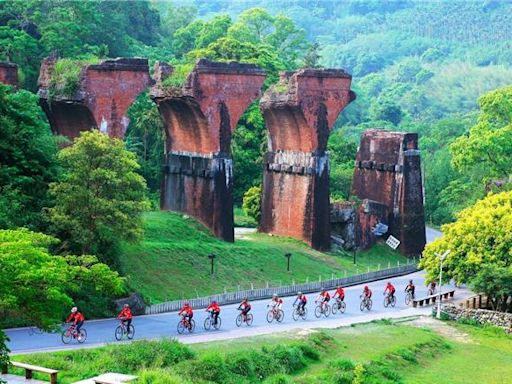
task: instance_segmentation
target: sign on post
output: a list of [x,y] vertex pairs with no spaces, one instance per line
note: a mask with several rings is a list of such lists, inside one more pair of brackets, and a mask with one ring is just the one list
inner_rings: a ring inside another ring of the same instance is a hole
[[400,244],[400,241],[396,238],[394,236],[390,235],[386,241],[386,244],[392,248],[394,250],[396,250]]

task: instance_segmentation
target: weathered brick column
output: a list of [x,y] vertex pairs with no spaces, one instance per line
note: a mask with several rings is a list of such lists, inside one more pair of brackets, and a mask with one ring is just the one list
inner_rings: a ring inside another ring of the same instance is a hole
[[166,146],[165,163],[161,191],[161,209],[182,212],[196,218],[209,228],[218,237],[227,241],[234,241],[233,200],[232,196],[233,180],[233,167],[230,151],[231,137],[239,119],[250,103],[259,97],[265,76],[264,72],[254,65],[233,63],[218,63],[200,59],[182,87],[165,85],[165,79],[172,75],[172,67],[159,63],[155,68],[156,85],[152,88],[151,96],[157,104],[164,122],[166,133]]
[[15,87],[19,86],[18,85],[17,69],[17,65],[13,63],[7,62],[0,62],[0,83],[11,85]]
[[362,199],[370,199],[383,204],[387,207],[389,232],[401,241],[400,248],[401,252],[407,255],[419,255],[423,251],[426,241],[423,200],[423,190],[420,163],[420,153],[418,149],[418,136],[414,133],[393,132],[381,130],[368,130],[362,134],[360,146],[357,156],[352,188],[353,194]]
[[129,123],[127,111],[138,95],[151,84],[147,59],[133,58],[119,58],[110,60],[104,60],[99,64],[86,65],[81,70],[78,88],[74,94],[69,96],[51,96],[51,79],[54,69],[55,59],[45,59],[42,64],[38,81],[40,101],[54,132],[72,139],[78,136],[81,131],[97,128],[112,137],[123,138]]
[[289,72],[281,74],[279,83],[267,91],[262,98],[260,103],[269,133],[269,151],[266,156],[263,182],[261,231],[301,239],[317,249],[326,250],[330,248],[329,168],[329,161],[326,149],[329,133],[336,119],[346,105],[355,98],[355,94],[350,90],[351,76],[342,70],[328,69],[303,69],[293,73]]

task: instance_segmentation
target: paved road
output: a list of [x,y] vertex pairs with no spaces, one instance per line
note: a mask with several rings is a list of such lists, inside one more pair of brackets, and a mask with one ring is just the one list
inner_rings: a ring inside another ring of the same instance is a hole
[[[308,295],[308,308],[309,312],[307,320],[295,322],[291,315],[294,298],[290,297],[284,298],[283,309],[285,313],[284,321],[280,324],[268,324],[266,320],[267,300],[253,302],[254,324],[250,327],[244,325],[238,329],[235,324],[235,318],[238,313],[236,305],[223,306],[221,314],[222,326],[218,331],[204,331],[203,324],[206,314],[203,310],[195,310],[194,317],[196,324],[196,331],[192,334],[178,335],[176,330],[179,317],[174,313],[140,316],[135,318],[133,323],[136,329],[135,339],[152,339],[164,337],[175,337],[182,342],[189,343],[201,342],[285,331],[300,328],[331,328],[383,318],[396,318],[430,313],[431,307],[417,309],[405,306],[403,290],[408,280],[412,278],[417,286],[417,296],[426,295],[426,288],[423,284],[423,272],[391,279],[397,288],[397,303],[395,308],[384,308],[382,294],[386,281],[379,281],[369,284],[373,292],[373,307],[371,311],[361,312],[359,308],[360,301],[359,296],[362,290],[362,285],[346,288],[346,297],[347,309],[344,314],[318,319],[314,316],[314,300],[316,296],[312,294]],[[88,338],[85,344],[81,345],[74,343],[67,345],[63,345],[58,334],[29,335],[27,328],[20,329],[6,330],[11,340],[8,345],[12,352],[17,354],[77,348],[84,346],[96,346],[114,342],[114,330],[118,323],[112,319],[87,321],[84,326],[88,333]]]
[[[149,315],[136,317],[133,322],[136,330],[135,339],[155,339],[163,337],[174,337],[185,343],[193,343],[286,331],[299,328],[303,329],[314,328],[331,328],[383,318],[395,318],[431,313],[432,307],[417,309],[405,306],[403,290],[409,279],[413,279],[416,286],[418,298],[427,294],[422,271],[413,274],[395,278],[391,280],[397,289],[397,303],[395,308],[384,308],[382,294],[387,280],[374,282],[369,284],[373,292],[373,306],[371,311],[361,312],[359,308],[359,298],[363,285],[359,285],[346,288],[346,300],[347,308],[346,313],[326,318],[317,319],[314,314],[314,306],[315,294],[308,295],[308,308],[309,312],[307,320],[295,322],[292,318],[292,305],[295,298],[291,297],[284,298],[283,309],[285,313],[285,317],[282,323],[267,324],[266,317],[268,300],[253,301],[253,309],[254,321],[252,327],[244,326],[237,328],[234,321],[238,313],[236,305],[223,306],[221,314],[222,326],[218,331],[204,331],[203,324],[206,314],[203,309],[195,311],[196,331],[192,334],[178,335],[176,329],[179,318],[176,312],[154,315]],[[78,348],[96,346],[116,342],[114,336],[114,330],[118,324],[117,320],[110,319],[86,321],[84,328],[88,331],[88,338],[85,344],[80,345],[75,342],[68,345],[63,345],[59,334],[39,334],[30,335],[27,328],[6,330],[7,335],[12,340],[7,344],[14,354]],[[427,233],[428,243],[442,234],[438,231],[428,228]],[[462,291],[455,296],[468,295],[466,291]]]

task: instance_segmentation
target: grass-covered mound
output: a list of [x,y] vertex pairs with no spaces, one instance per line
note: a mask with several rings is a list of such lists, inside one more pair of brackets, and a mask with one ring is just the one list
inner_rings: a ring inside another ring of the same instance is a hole
[[[120,261],[122,272],[128,276],[128,283],[132,289],[142,293],[144,297],[154,303],[193,296],[205,296],[211,294],[240,289],[251,289],[251,284],[255,287],[265,287],[268,281],[273,286],[312,281],[331,279],[333,275],[337,277],[366,272],[369,265],[374,271],[380,263],[381,268],[406,262],[405,258],[385,245],[379,245],[366,252],[357,253],[357,265],[353,264],[352,254],[344,254],[324,253],[313,250],[303,243],[296,240],[259,233],[247,235],[233,243],[226,243],[212,236],[206,228],[191,218],[185,218],[181,215],[168,212],[150,212],[145,215],[145,231],[144,240],[138,244],[127,244],[123,246]],[[215,275],[210,275],[210,261],[207,256],[211,253],[217,255],[215,262]],[[286,259],[284,255],[288,252],[292,253],[290,273],[286,271]]]

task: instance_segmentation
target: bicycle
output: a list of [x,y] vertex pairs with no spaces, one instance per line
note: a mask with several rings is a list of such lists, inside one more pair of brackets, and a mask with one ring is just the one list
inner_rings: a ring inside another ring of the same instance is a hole
[[387,308],[390,304],[393,307],[395,307],[396,302],[396,298],[395,295],[387,294],[385,294],[383,306]]
[[221,325],[221,320],[220,316],[217,317],[217,321],[215,324],[215,321],[214,316],[212,312],[209,312],[209,316],[205,319],[204,324],[204,329],[208,331],[209,330],[213,327],[216,330],[220,329]]
[[278,309],[274,307],[272,307],[267,313],[267,314],[266,318],[268,323],[272,323],[274,319],[279,323],[280,323],[283,321],[284,317],[284,313],[282,309]]
[[84,343],[87,337],[87,333],[85,329],[81,328],[79,332],[76,331],[76,325],[72,323],[67,329],[62,332],[61,337],[63,344],[68,344],[72,341],[70,340],[76,339],[80,344]]
[[301,318],[304,320],[308,319],[307,318],[307,314],[308,312],[306,307],[304,305],[304,307],[299,309],[299,305],[294,305],[294,309],[292,313],[292,319],[293,317],[294,321],[298,321],[299,318]]
[[361,295],[360,298],[362,299],[360,305],[360,310],[363,311],[366,309],[369,311],[371,310],[372,306],[372,301],[369,297]]
[[245,323],[249,326],[252,325],[253,319],[253,315],[250,313],[246,313],[248,314],[244,315],[241,313],[240,312],[236,318],[236,323],[237,327],[239,327],[243,324],[241,323]]
[[321,315],[324,315],[325,317],[329,317],[331,309],[330,305],[326,302],[319,302],[315,309],[315,316],[320,319]]
[[409,305],[412,300],[414,299],[413,295],[411,291],[406,291],[405,301],[405,305]]
[[195,327],[195,321],[192,319],[190,319],[190,321],[185,318],[185,316],[182,316],[182,319],[178,322],[177,327],[177,331],[179,334],[183,334],[186,328],[191,334],[194,331]]
[[346,304],[343,299],[342,301],[340,298],[336,298],[336,300],[334,304],[332,305],[331,310],[333,315],[337,313],[339,311],[340,313],[344,313],[346,309]]
[[119,326],[115,329],[115,337],[117,341],[120,341],[125,335],[129,340],[133,339],[135,332],[134,326],[131,323],[129,327],[128,328],[125,322],[121,320],[121,322]]

